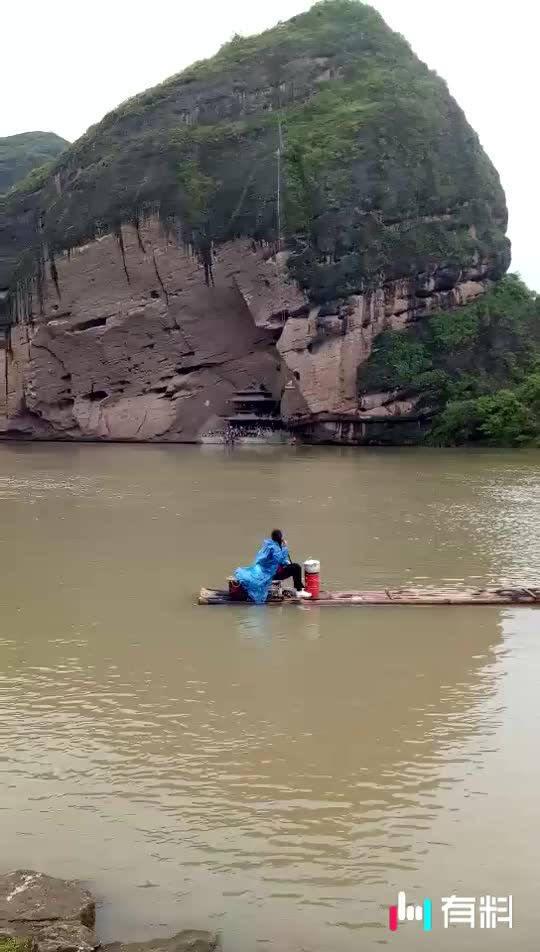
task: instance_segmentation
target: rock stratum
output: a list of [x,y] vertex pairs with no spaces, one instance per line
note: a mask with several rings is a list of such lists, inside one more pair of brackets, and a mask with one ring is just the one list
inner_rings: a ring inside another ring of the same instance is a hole
[[118,107],[59,157],[51,169],[31,176],[0,200],[0,322],[3,329],[0,370],[0,431],[5,437],[192,441],[221,421],[233,390],[255,383],[267,385],[280,400],[284,419],[314,439],[363,441],[368,423],[414,416],[417,398],[393,390],[359,394],[358,375],[379,333],[404,329],[440,311],[450,311],[479,297],[504,275],[510,261],[505,198],[496,172],[443,80],[419,61],[403,38],[391,31],[375,10],[355,0],[326,0],[257,37],[234,38],[219,53]]

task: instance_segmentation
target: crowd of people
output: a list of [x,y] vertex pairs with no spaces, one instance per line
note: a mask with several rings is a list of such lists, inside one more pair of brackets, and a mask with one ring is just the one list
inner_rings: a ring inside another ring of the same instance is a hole
[[286,438],[289,443],[296,443],[296,437],[287,435],[282,431],[277,431],[265,426],[237,427],[227,426],[224,430],[209,431],[203,434],[206,440],[211,439],[231,446],[245,439],[255,439],[264,442],[276,442],[276,437],[277,433]]

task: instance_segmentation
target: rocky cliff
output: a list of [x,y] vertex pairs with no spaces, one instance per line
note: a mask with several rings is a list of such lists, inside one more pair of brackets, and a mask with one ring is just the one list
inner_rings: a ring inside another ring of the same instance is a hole
[[54,133],[36,131],[24,133],[6,137],[0,137],[0,193],[5,192],[35,169],[57,158],[69,145],[67,141]]
[[357,388],[358,367],[368,359],[376,335],[475,299],[503,275],[509,264],[505,200],[498,176],[443,81],[419,62],[404,39],[391,31],[373,9],[354,0],[324,0],[309,11],[254,38],[233,38],[218,54],[117,108],[62,155],[50,171],[27,180],[0,201],[0,321],[5,329],[0,361],[0,426],[5,434],[64,438],[193,440],[218,422],[235,387],[263,382],[282,398],[282,415],[294,424],[325,427],[328,419],[370,420],[411,412],[411,404],[383,393],[362,400]]

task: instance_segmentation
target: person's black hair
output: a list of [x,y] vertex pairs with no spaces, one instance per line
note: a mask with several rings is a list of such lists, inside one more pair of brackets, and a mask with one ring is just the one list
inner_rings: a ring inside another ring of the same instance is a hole
[[282,546],[283,542],[283,535],[282,531],[278,529],[274,529],[271,534],[271,539],[279,545]]

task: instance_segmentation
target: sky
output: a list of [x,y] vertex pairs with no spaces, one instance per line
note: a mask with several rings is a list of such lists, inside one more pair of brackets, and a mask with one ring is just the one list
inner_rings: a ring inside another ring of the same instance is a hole
[[[311,7],[311,0],[168,0],[93,0],[89,3],[59,0],[44,4],[41,0],[3,0],[1,14],[3,43],[0,58],[0,137],[30,130],[53,131],[72,141],[117,104],[179,71],[194,61],[211,55],[235,33],[250,35]],[[392,28],[405,35],[419,57],[445,78],[501,175],[510,211],[509,232],[513,247],[512,270],[518,271],[530,286],[540,291],[540,254],[537,234],[540,224],[539,156],[540,152],[540,123],[538,119],[539,76],[537,67],[540,3],[532,0],[434,0],[370,0]]]

